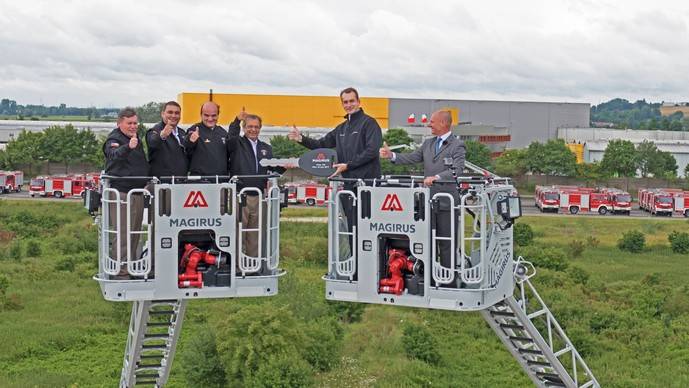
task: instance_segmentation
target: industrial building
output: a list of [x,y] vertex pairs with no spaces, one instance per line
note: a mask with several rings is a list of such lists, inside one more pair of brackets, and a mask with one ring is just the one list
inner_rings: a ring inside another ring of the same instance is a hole
[[[412,137],[420,137],[429,133],[421,119],[437,110],[446,109],[452,111],[455,132],[462,134],[464,125],[472,125],[465,128],[467,136],[484,137],[487,143],[501,143],[500,147],[493,144],[493,152],[499,152],[501,147],[522,148],[534,141],[544,141],[557,136],[557,129],[564,127],[588,127],[590,119],[590,103],[568,103],[427,99],[366,97],[361,95],[361,102],[365,112],[375,118],[382,128],[405,128]],[[244,106],[247,111],[261,115],[264,121],[267,131],[277,134],[286,133],[293,123],[315,135],[333,128],[344,119],[339,96],[307,96],[228,94],[214,94],[212,99],[221,106],[220,123],[228,123]],[[199,120],[200,107],[209,97],[208,93],[180,93],[178,100],[182,106],[182,124],[191,125]],[[480,129],[486,129],[486,134],[479,133]],[[410,116],[415,120],[410,122]]]
[[[507,148],[522,148],[534,141],[544,141],[556,137],[558,128],[589,127],[590,105],[585,103],[528,102],[370,97],[361,96],[361,102],[365,112],[375,118],[383,129],[394,128],[404,128],[416,141],[430,133],[426,123],[432,112],[441,109],[449,110],[453,117],[453,132],[465,139],[477,140],[489,146],[495,156]],[[275,135],[286,135],[293,124],[311,136],[318,136],[329,131],[342,121],[344,115],[338,95],[328,96],[261,95],[251,94],[214,94],[212,98],[221,106],[219,121],[220,125],[227,125],[242,108],[263,118],[264,126],[261,137],[266,140]],[[98,134],[106,133],[115,127],[114,123],[84,122],[0,121],[0,149],[24,128],[30,131],[40,131],[51,125],[62,125],[71,124],[78,128],[90,128]],[[210,98],[208,93],[184,93],[178,95],[178,101],[182,106],[181,126],[186,127],[200,121],[200,106]]]
[[557,137],[566,141],[573,151],[580,150],[582,162],[590,163],[602,160],[607,145],[612,140],[629,140],[636,146],[644,141],[652,141],[660,151],[669,152],[676,160],[678,168],[678,176],[683,176],[685,168],[689,162],[689,132],[675,131],[643,130],[634,130],[628,129],[624,130],[592,128],[559,128]]

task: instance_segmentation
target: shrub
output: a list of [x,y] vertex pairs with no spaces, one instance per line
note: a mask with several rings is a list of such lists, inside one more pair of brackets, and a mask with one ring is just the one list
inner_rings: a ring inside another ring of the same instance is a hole
[[420,360],[432,365],[437,365],[440,360],[440,356],[437,350],[437,343],[431,332],[424,325],[406,323],[403,329],[402,344],[404,348],[407,358]]
[[224,387],[226,384],[225,372],[219,360],[215,335],[212,329],[207,326],[203,326],[200,330],[196,331],[181,353],[181,364],[183,368],[185,378],[189,386],[204,387]]
[[9,279],[4,275],[0,274],[0,298],[4,297],[6,294],[9,287]]
[[337,320],[331,318],[315,321],[306,329],[305,343],[303,350],[304,359],[315,369],[321,371],[326,371],[330,370],[338,363],[340,343],[342,332],[340,324]]
[[672,250],[674,253],[683,254],[689,253],[689,233],[673,231],[668,235],[668,239],[671,245]]
[[632,230],[624,233],[621,239],[619,240],[617,245],[620,250],[626,251],[634,253],[639,253],[644,249],[645,245],[645,238],[643,233],[637,230]]
[[338,302],[329,301],[328,304],[335,314],[342,322],[346,323],[350,323],[359,322],[366,308],[366,304],[362,303]]
[[267,361],[259,366],[255,374],[248,378],[246,382],[246,387],[259,388],[281,388],[308,387],[313,385],[312,371],[308,363],[300,358],[295,358],[282,354],[270,356]]
[[600,240],[594,236],[588,236],[586,239],[586,244],[588,247],[595,248],[599,246],[600,244]]
[[575,266],[571,267],[567,270],[567,271],[573,281],[578,284],[585,285],[587,284],[590,277],[589,273],[584,270],[584,269]]
[[42,251],[41,246],[39,241],[35,240],[29,240],[27,243],[26,253],[27,257],[38,257],[41,255]]
[[264,303],[260,305],[245,305],[220,324],[217,335],[217,347],[219,356],[224,366],[229,386],[243,386],[247,383],[263,364],[267,363],[271,356],[284,355],[292,359],[302,359],[300,345],[305,342],[303,328],[287,308],[275,308]]
[[60,271],[73,272],[75,268],[75,261],[70,257],[62,257],[55,265],[55,270]]
[[563,271],[567,269],[568,265],[565,252],[562,249],[553,247],[529,246],[518,250],[517,253],[522,256],[528,261],[532,262],[537,268],[546,268],[558,271]]
[[516,223],[513,228],[513,235],[514,243],[520,246],[527,246],[532,243],[534,238],[534,234],[533,230],[530,225],[523,223]]
[[576,258],[580,257],[583,253],[586,247],[586,245],[584,241],[575,239],[571,241],[568,245],[570,254],[571,257]]
[[23,248],[21,242],[22,241],[17,240],[12,243],[9,250],[9,257],[15,260],[19,260],[22,258],[23,254]]

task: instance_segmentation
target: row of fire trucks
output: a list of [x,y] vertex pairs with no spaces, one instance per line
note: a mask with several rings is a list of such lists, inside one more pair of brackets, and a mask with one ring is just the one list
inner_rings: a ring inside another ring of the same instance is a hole
[[15,192],[19,192],[22,190],[23,180],[23,171],[8,171],[0,170],[0,194],[5,193]]
[[657,188],[653,189],[638,189],[639,209],[644,210],[654,215],[662,215],[671,216],[674,214],[689,217],[689,191],[683,191],[682,189],[662,188]]
[[77,197],[84,197],[87,189],[98,187],[100,177],[99,173],[82,174],[57,176],[41,176],[31,179],[29,186],[29,193],[31,197],[39,196],[46,197],[64,198]]
[[596,212],[602,215],[609,214],[630,214],[632,207],[631,203],[632,199],[630,194],[620,189],[603,187],[593,188],[573,186],[557,185],[549,186],[536,186],[534,198],[536,207],[542,212],[549,211],[573,214]]

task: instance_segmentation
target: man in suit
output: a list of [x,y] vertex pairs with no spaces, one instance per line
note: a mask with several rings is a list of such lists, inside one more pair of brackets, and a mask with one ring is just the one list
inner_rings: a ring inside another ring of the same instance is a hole
[[181,107],[176,101],[170,101],[165,104],[161,113],[161,121],[153,127],[147,131],[146,137],[148,148],[149,161],[151,166],[151,175],[158,177],[171,177],[169,176],[182,177],[187,176],[188,168],[188,162],[184,142],[186,132],[177,126],[180,120],[181,114]]
[[[465,148],[464,143],[449,131],[452,124],[451,112],[442,110],[432,113],[429,126],[434,137],[425,140],[421,146],[411,153],[401,154],[390,151],[386,143],[380,150],[380,157],[389,159],[396,164],[413,164],[423,162],[424,170],[424,185],[430,187],[431,197],[437,193],[450,193],[453,197],[455,207],[458,202],[458,192],[454,183],[434,183],[438,180],[445,181],[452,180],[452,171],[445,166],[444,159],[450,157],[458,173],[462,173],[465,162]],[[451,221],[450,210],[452,205],[447,198],[441,198],[438,204],[438,212],[434,223],[437,236],[450,236],[451,232],[450,225]],[[439,241],[440,260],[443,266],[449,267],[451,258],[451,245],[449,241]]]
[[[281,167],[263,167],[258,163],[263,159],[269,159],[273,157],[271,145],[259,140],[259,136],[262,126],[262,118],[253,114],[245,114],[243,125],[244,136],[228,136],[229,168],[231,176],[252,175],[266,175],[272,172],[283,174],[285,169]],[[245,203],[241,215],[242,228],[258,228],[259,197],[255,191],[248,191],[244,199]],[[242,244],[245,248],[243,253],[256,258],[259,254],[258,239],[258,232],[248,232],[243,235]],[[255,188],[264,191],[267,185],[267,178],[240,178],[237,187],[237,191],[246,187]]]

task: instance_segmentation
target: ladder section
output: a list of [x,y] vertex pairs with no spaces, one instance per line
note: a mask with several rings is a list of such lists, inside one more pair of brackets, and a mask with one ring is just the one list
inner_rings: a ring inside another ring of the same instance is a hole
[[481,311],[482,315],[537,387],[564,387],[573,388],[600,387],[598,382],[561,327],[527,277],[520,278],[517,273],[516,296],[511,296],[491,307]]
[[176,346],[181,331],[186,305],[186,300],[162,300],[158,301],[135,301],[132,308],[132,312],[120,383],[120,388],[131,388],[137,386],[145,386],[163,387],[167,381],[175,354]]

